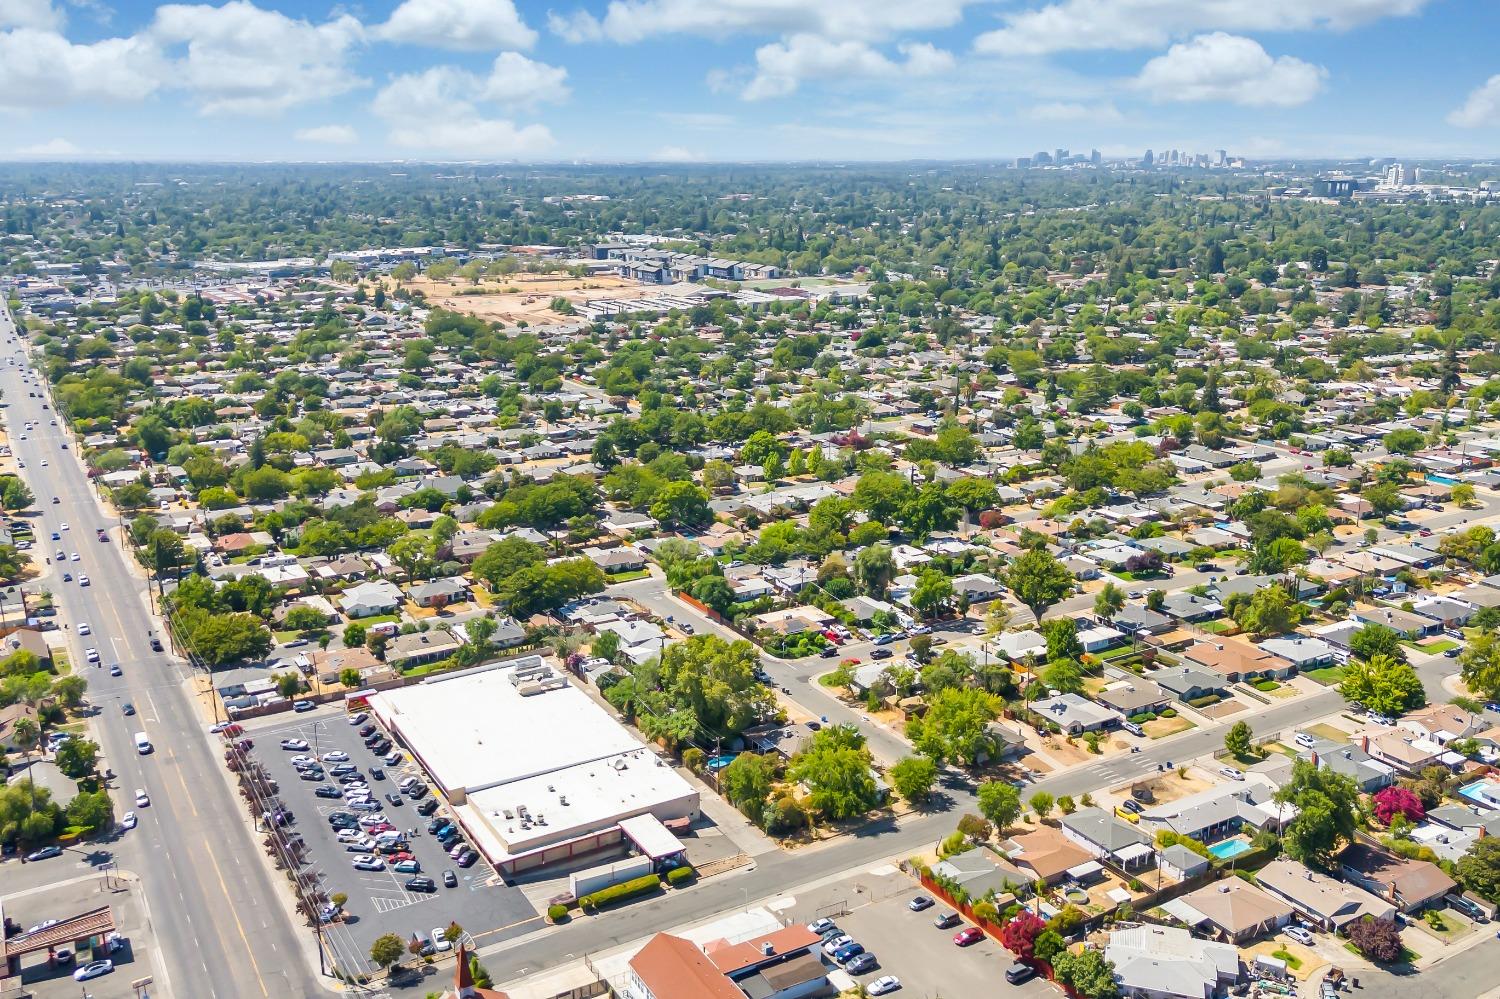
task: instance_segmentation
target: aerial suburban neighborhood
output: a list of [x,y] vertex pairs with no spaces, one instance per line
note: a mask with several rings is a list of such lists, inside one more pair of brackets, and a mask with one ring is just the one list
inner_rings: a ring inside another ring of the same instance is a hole
[[742,999],[883,995],[1179,999],[1494,994],[1500,907],[1500,170],[1491,162],[1434,158],[1279,159],[1184,151],[1055,151],[975,163],[627,167],[390,163],[0,165],[0,914],[0,997],[293,996]]

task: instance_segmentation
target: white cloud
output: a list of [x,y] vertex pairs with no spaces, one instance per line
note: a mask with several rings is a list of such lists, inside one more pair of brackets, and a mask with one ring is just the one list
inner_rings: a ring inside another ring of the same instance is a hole
[[532,60],[516,52],[504,52],[497,57],[488,76],[484,81],[481,96],[486,100],[529,107],[539,103],[561,101],[569,95],[569,88],[565,85],[568,70]]
[[914,76],[927,75],[952,69],[956,62],[951,54],[924,43],[899,46],[907,61],[898,63],[862,42],[852,40],[832,41],[816,35],[796,34],[784,40],[762,46],[756,50],[756,73],[740,94],[746,101],[788,96],[794,93],[804,80],[833,78],[840,79],[893,77],[904,74]]
[[394,12],[389,20],[375,30],[376,35],[386,41],[465,51],[528,48],[535,43],[538,34],[525,24],[515,7],[513,0],[405,0]]
[[1171,47],[1166,54],[1149,60],[1134,83],[1136,87],[1158,101],[1222,101],[1248,106],[1297,106],[1314,98],[1327,74],[1323,68],[1289,56],[1273,58],[1254,40],[1217,31]]
[[28,29],[0,32],[0,108],[23,110],[54,108],[85,101],[111,103],[139,101],[157,92],[166,74],[157,48],[139,37],[109,39],[90,44],[74,44],[56,32]]
[[75,157],[83,154],[83,150],[71,141],[63,138],[55,138],[45,142],[21,148],[17,151],[19,155],[26,157],[57,158],[66,158]]
[[1124,117],[1112,102],[1105,101],[1097,104],[1087,104],[1079,102],[1048,102],[1035,105],[1026,111],[1026,117],[1034,121],[1053,122],[1086,122],[1105,123],[1121,121]]
[[681,33],[720,38],[739,33],[786,34],[810,33],[834,39],[883,40],[905,32],[944,29],[960,22],[965,8],[977,0],[763,0],[611,0],[602,19],[584,10],[548,16],[551,31],[570,41],[608,40],[627,44],[658,36]]
[[1467,97],[1463,105],[1450,113],[1446,119],[1448,123],[1459,127],[1472,128],[1500,126],[1500,73],[1489,78],[1486,83],[1472,91]]
[[349,145],[358,142],[358,134],[352,126],[341,124],[331,124],[304,128],[296,131],[294,136],[298,141],[318,144]]
[[511,120],[491,116],[478,105],[485,103],[505,104],[508,110],[566,98],[565,69],[536,62],[514,52],[502,53],[495,61],[488,76],[480,76],[453,66],[434,66],[422,72],[397,76],[376,95],[371,109],[389,124],[391,142],[400,147],[441,154],[481,158],[507,158],[531,156],[545,151],[555,145],[551,132],[542,124],[519,126]]
[[194,92],[204,113],[270,114],[347,91],[364,83],[348,69],[347,58],[364,37],[363,25],[347,13],[318,25],[258,7],[246,0],[232,0],[220,7],[175,4],[159,7],[148,35],[174,55],[180,50],[173,82]]
[[54,6],[47,0],[0,0],[0,29],[23,28],[51,31],[57,31],[62,28],[65,18],[63,12]]
[[705,158],[701,154],[680,146],[670,145],[659,148],[651,155],[650,160],[654,162],[675,163],[688,163],[701,161]]
[[1430,0],[1203,0],[1064,0],[1004,16],[1005,26],[976,37],[974,49],[983,53],[1007,55],[1035,55],[1074,50],[1158,48],[1179,37],[1217,29],[1233,31],[1267,31],[1344,30],[1387,17],[1409,16],[1420,12]]

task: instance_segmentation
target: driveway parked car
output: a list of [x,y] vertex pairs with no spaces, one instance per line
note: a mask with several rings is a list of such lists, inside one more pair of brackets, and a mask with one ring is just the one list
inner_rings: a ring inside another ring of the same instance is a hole
[[965,928],[954,935],[953,940],[954,944],[961,947],[965,947],[978,942],[983,939],[983,931],[976,927],[970,927]]

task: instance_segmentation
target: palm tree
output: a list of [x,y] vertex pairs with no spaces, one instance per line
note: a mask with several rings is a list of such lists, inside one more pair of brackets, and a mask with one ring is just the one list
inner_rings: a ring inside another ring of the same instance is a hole
[[1123,609],[1126,598],[1126,592],[1113,582],[1106,582],[1102,589],[1097,593],[1094,605],[1094,612],[1097,617],[1107,622],[1112,621],[1113,617]]

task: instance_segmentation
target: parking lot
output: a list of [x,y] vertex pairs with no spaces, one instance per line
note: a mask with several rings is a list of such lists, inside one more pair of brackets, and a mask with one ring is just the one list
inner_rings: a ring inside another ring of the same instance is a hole
[[[311,866],[327,894],[346,893],[343,919],[329,927],[328,939],[344,961],[367,961],[369,945],[377,936],[393,932],[407,940],[414,934],[429,938],[434,929],[455,922],[486,943],[535,928],[539,917],[519,889],[505,885],[482,858],[466,869],[458,866],[435,838],[426,832],[429,819],[416,812],[421,801],[402,795],[397,806],[385,800],[408,774],[427,782],[419,767],[407,758],[393,767],[385,764],[370,751],[342,713],[327,710],[281,717],[268,727],[246,730],[255,743],[252,752],[279,786],[281,800],[295,815],[295,827],[305,841]],[[315,788],[337,782],[330,773],[318,781],[302,781],[291,759],[298,756],[319,756],[333,751],[348,753],[350,763],[364,775],[388,822],[400,830],[414,830],[407,848],[420,866],[420,875],[432,878],[438,888],[433,894],[406,890],[405,883],[417,874],[398,874],[387,864],[384,870],[363,871],[352,868],[355,852],[346,849],[326,820],[330,812],[347,810],[344,800],[316,797]],[[300,739],[309,744],[307,750],[282,750],[282,739]],[[441,801],[431,818],[453,817]],[[444,886],[444,873],[451,870],[457,881],[456,887]],[[385,779],[376,779],[372,768],[383,770]]]
[[938,997],[997,995],[1013,999],[1055,999],[1059,992],[1049,983],[1039,978],[1015,987],[1005,982],[1004,972],[1015,960],[998,942],[988,937],[962,948],[953,943],[954,935],[970,924],[962,922],[945,930],[934,925],[935,915],[952,911],[940,903],[923,911],[910,911],[908,901],[923,891],[915,881],[893,868],[880,868],[842,882],[798,894],[792,914],[796,920],[808,924],[825,915],[878,958],[878,967],[853,978],[865,986],[880,976],[895,975],[903,985],[898,995],[914,999],[934,999]]

